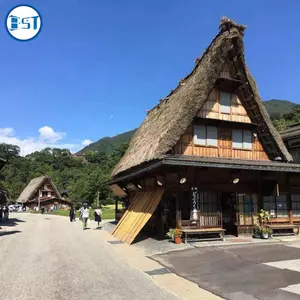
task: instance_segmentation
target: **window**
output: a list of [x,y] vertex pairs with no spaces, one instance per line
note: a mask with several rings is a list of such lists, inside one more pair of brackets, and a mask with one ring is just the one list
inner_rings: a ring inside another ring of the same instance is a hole
[[292,205],[293,216],[298,217],[300,217],[300,197],[299,193],[298,195],[293,195],[292,193],[291,197]]
[[201,213],[215,213],[219,211],[220,209],[220,200],[217,193],[205,192],[199,192],[199,207],[196,208],[199,209]]
[[231,94],[222,92],[220,94],[220,112],[223,113],[229,113],[230,115],[231,109]]
[[238,209],[238,210],[240,214],[251,215],[254,213],[257,213],[258,199],[256,194],[237,194],[237,199],[239,204]]
[[213,126],[197,125],[195,125],[194,130],[194,142],[196,145],[211,146],[218,146],[218,140],[217,127]]
[[253,225],[256,221],[257,217],[256,217],[258,209],[258,199],[257,194],[236,194],[237,201],[238,207],[238,221],[239,225]]
[[241,149],[252,150],[252,132],[248,130],[233,130],[232,135],[232,147],[237,149]]
[[264,196],[263,199],[263,205],[265,210],[269,211],[271,217],[288,217],[288,206],[287,195],[282,195],[278,196]]

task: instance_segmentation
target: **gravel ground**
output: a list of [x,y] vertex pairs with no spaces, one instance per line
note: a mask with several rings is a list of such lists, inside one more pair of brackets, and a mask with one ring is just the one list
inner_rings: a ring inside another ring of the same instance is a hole
[[146,300],[151,299],[178,300],[177,297],[154,284],[150,278],[142,272],[132,267],[121,258],[113,247],[102,238],[99,231],[91,229],[83,231],[78,223],[69,223],[68,218],[46,215],[21,214],[12,215],[12,226],[6,226],[2,224],[2,234],[0,234],[0,286],[1,300],[46,300],[106,299],[141,299]]

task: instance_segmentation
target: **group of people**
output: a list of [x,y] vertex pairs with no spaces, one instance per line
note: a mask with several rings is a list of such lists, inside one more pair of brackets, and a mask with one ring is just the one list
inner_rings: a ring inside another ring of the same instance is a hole
[[[80,214],[79,219],[82,220],[83,228],[84,229],[88,228],[87,227],[87,220],[88,222],[90,212],[87,204],[85,203],[79,210]],[[96,223],[97,221],[97,228],[99,228],[102,220],[102,212],[100,208],[98,207],[94,212],[94,219]],[[72,222],[76,220],[76,209],[77,208],[71,207],[69,211],[70,222]]]
[[5,220],[7,220],[9,215],[9,208],[6,206],[1,206],[0,204],[0,221]]

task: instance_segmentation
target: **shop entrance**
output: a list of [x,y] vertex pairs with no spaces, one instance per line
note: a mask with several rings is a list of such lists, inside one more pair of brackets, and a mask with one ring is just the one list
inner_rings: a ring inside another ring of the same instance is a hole
[[223,224],[223,228],[226,229],[226,235],[233,235],[237,236],[237,215],[236,194],[234,193],[227,193],[227,192],[221,194],[222,212]]

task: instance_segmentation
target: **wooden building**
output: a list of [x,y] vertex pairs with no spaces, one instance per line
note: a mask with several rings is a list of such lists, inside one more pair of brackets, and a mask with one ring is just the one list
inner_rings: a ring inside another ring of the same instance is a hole
[[188,76],[180,80],[177,87],[148,113],[146,118],[135,134],[126,153],[114,169],[109,186],[116,196],[125,198],[128,202],[128,208],[119,222],[113,234],[124,242],[131,243],[145,225],[152,230],[166,232],[169,227],[206,229],[210,228],[225,229],[228,234],[252,234],[253,225],[257,220],[257,213],[261,207],[271,212],[271,222],[288,224],[300,222],[300,165],[291,163],[292,158],[277,131],[273,126],[261,99],[255,82],[245,62],[243,38],[245,27],[227,18],[222,18],[218,33],[202,56],[195,61],[195,67]]
[[280,133],[285,144],[293,158],[293,162],[298,163],[300,163],[300,122],[296,124],[290,125],[287,129]]
[[23,205],[32,209],[36,207],[48,209],[53,206],[57,208],[67,208],[71,207],[72,203],[61,196],[58,190],[50,177],[46,176],[41,176],[31,180],[24,190],[22,192],[17,200],[18,203],[22,203]]

